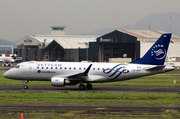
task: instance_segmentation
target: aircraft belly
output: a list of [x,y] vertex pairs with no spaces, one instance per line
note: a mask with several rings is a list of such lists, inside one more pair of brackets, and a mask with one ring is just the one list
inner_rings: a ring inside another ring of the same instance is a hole
[[103,82],[108,80],[108,79],[102,76],[92,76],[89,78],[90,79],[86,81],[90,82]]

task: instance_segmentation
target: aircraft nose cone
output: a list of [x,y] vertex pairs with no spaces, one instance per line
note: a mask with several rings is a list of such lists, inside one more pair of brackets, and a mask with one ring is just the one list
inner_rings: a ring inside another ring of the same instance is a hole
[[3,77],[8,78],[8,74],[10,73],[6,72],[3,74]]

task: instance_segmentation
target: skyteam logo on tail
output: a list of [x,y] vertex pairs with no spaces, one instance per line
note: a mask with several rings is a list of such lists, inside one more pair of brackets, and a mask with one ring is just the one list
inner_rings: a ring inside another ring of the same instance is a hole
[[162,34],[160,37],[152,46],[145,54],[142,58],[136,60],[131,62],[131,63],[140,64],[156,65],[164,65],[164,62],[167,54],[169,43],[170,43],[171,35],[172,34],[168,33],[166,34]]
[[151,50],[151,56],[158,60],[161,60],[165,58],[166,54],[166,48],[165,50],[164,45],[158,44],[159,45],[154,45],[152,49]]
[[103,73],[108,74],[108,77],[112,77],[112,80],[114,80],[120,76],[122,74],[130,73],[128,72],[130,71],[126,69],[126,67],[120,64],[117,65],[112,68],[108,68],[103,70]]

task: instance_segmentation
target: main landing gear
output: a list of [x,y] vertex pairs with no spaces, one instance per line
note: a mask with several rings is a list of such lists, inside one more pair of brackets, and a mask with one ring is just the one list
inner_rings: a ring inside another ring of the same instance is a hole
[[80,84],[79,87],[80,90],[88,89],[92,89],[92,84],[87,83],[86,87],[84,84]]
[[23,87],[24,89],[28,89],[29,88],[28,85],[29,80],[24,80],[21,82],[24,82],[24,86]]

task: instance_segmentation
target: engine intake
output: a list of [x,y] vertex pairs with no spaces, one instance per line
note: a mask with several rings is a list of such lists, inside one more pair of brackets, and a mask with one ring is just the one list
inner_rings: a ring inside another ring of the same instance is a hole
[[54,77],[51,79],[51,85],[57,87],[61,87],[65,86],[65,79],[64,78]]

